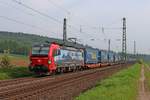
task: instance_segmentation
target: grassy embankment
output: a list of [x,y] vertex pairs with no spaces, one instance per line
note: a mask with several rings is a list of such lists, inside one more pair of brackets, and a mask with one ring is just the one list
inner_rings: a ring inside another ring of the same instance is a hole
[[107,79],[104,80],[100,82],[96,85],[97,86],[93,88],[82,94],[78,97],[75,98],[75,100],[136,100],[136,98],[138,94],[138,82],[140,75],[140,68],[141,70],[140,64],[134,64],[136,65],[132,65],[134,66],[127,69],[125,69],[115,74]]
[[11,79],[23,77],[28,77],[34,75],[30,72],[29,71],[27,67],[14,67],[12,68],[0,68],[0,80]]
[[[29,71],[27,66],[28,64],[28,58],[26,56],[14,55],[9,55],[9,57],[11,65],[13,65],[13,67],[11,68],[0,68],[0,80],[9,79],[17,78],[22,77],[26,77],[34,75],[30,72]],[[0,54],[0,59],[3,55],[4,54]]]

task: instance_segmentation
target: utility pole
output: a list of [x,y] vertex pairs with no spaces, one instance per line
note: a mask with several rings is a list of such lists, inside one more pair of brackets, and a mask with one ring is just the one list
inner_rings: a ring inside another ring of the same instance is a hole
[[122,60],[125,60],[126,62],[127,56],[127,50],[126,37],[126,18],[123,18],[123,29],[122,42]]
[[111,41],[109,38],[108,43],[108,50],[110,53],[110,49]]
[[109,38],[108,43],[108,61],[110,61],[110,53],[109,55],[110,51],[111,40]]
[[82,26],[80,24],[80,33],[82,33]]
[[102,27],[102,32],[104,35],[105,31],[105,30],[103,26]]
[[136,41],[134,41],[134,57],[136,54]]
[[63,29],[63,41],[67,41],[67,20],[68,19],[64,18]]

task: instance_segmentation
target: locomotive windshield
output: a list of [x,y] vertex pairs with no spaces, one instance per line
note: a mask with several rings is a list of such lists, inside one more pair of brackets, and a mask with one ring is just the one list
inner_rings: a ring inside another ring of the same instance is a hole
[[49,48],[48,46],[35,46],[37,47],[32,47],[32,55],[35,56],[33,55],[37,56],[41,56],[39,55],[44,56],[48,56]]

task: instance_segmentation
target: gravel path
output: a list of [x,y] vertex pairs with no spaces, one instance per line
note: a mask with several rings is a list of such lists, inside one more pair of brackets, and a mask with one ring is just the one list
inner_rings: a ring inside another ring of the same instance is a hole
[[141,70],[141,75],[139,83],[139,95],[138,100],[150,100],[150,94],[147,90],[149,89],[146,89],[145,82],[144,68],[144,65],[140,66],[142,67]]

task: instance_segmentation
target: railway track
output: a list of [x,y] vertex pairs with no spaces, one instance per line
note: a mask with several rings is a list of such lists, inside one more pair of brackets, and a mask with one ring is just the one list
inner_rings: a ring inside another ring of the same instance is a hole
[[[117,65],[115,66],[111,66],[103,68],[83,71],[61,75],[47,77],[41,78],[33,78],[17,80],[18,79],[14,80],[9,80],[7,85],[5,87],[4,83],[5,84],[8,82],[4,82],[3,85],[1,81],[0,84],[0,99],[5,100],[23,100],[21,99],[30,100],[48,100],[50,99],[55,100],[53,99],[60,100],[69,100],[78,95],[83,91],[87,90],[86,89],[91,87],[94,86],[98,79],[99,80],[109,76],[115,72],[126,67],[121,67],[124,66],[128,66],[126,65]],[[12,81],[12,83],[10,82]]]
[[17,84],[21,82],[32,81],[34,79],[30,77],[31,78],[27,77],[29,78],[20,78],[14,79],[4,80],[0,81],[0,88],[4,86],[15,84]]

